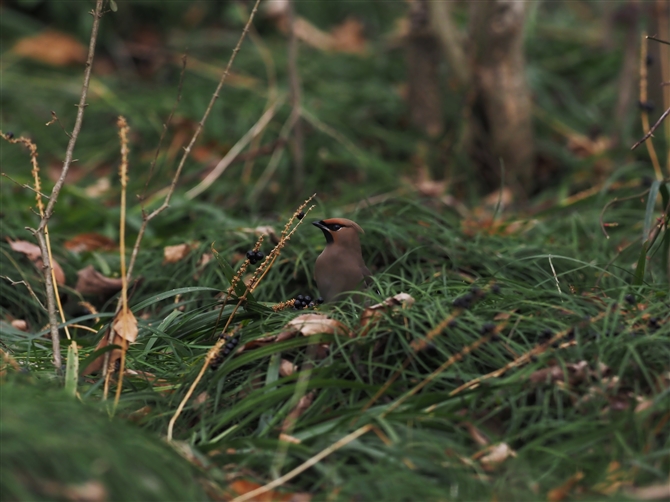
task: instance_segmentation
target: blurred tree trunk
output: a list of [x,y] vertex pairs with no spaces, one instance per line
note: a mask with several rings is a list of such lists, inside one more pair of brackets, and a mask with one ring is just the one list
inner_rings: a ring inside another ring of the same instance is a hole
[[517,202],[523,202],[531,191],[535,156],[532,126],[532,105],[530,91],[526,80],[523,44],[523,32],[527,3],[510,0],[486,0],[470,3],[470,35],[472,84],[476,94],[473,105],[470,153],[478,166],[479,174],[487,189],[495,188],[500,184],[501,160],[504,164],[504,184],[513,190]]
[[412,0],[410,4],[410,27],[406,46],[408,77],[408,95],[411,123],[431,137],[437,137],[443,131],[443,115],[442,110],[441,87],[438,70],[441,60],[441,56],[436,36],[430,26],[430,20],[428,0]]

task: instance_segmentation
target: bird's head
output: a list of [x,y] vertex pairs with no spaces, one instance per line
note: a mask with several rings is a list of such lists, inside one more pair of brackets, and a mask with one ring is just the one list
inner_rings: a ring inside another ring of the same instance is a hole
[[358,234],[364,232],[362,228],[356,223],[348,219],[342,218],[330,218],[311,223],[321,229],[326,239],[327,245],[333,244],[340,245],[360,245]]

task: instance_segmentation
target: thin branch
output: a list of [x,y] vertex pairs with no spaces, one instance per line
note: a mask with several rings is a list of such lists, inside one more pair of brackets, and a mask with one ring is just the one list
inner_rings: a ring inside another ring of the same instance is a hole
[[25,188],[34,192],[40,196],[49,199],[50,197],[40,191],[38,191],[34,188],[27,184],[25,184],[21,183],[16,180],[15,180],[5,173],[1,173],[0,176],[2,176],[7,178],[14,183],[19,186],[23,188]]
[[64,183],[71,164],[75,145],[82,127],[84,112],[87,105],[86,101],[89,87],[91,74],[100,22],[102,15],[103,0],[97,0],[95,10],[92,14],[94,18],[92,28],[89,45],[88,55],[85,68],[84,77],[78,108],[76,119],[67,148],[65,158],[60,176],[53,188],[51,197],[47,206],[44,217],[40,223],[37,232],[42,231],[45,226],[52,215],[61,189]]
[[631,150],[634,150],[641,144],[651,137],[652,137],[654,132],[667,117],[670,113],[670,106],[660,117],[657,121],[642,138],[631,147]]
[[[647,41],[644,37],[641,44],[640,67],[640,103],[647,103],[647,96]],[[659,160],[652,142],[646,143],[646,145],[656,176],[657,181],[663,178],[661,171]],[[643,131],[650,131],[648,112],[643,109],[640,114]]]
[[144,216],[142,224],[139,230],[128,266],[127,277],[132,277],[133,268],[138,254],[140,245],[149,222],[168,207],[186,160],[190,154],[192,148],[200,134],[211,111],[215,103],[219,96],[220,91],[229,73],[236,56],[239,51],[259,6],[260,0],[256,1],[240,37],[231,55],[224,71],[205,111],[189,143],[185,149],[172,180],[166,196],[162,204],[157,208]]
[[283,102],[284,98],[280,97],[272,103],[266,111],[245,135],[241,138],[237,142],[208,174],[201,182],[186,193],[187,199],[193,199],[202,193],[214,183],[247,145],[264,130]]
[[[55,293],[55,282],[48,237],[47,223],[52,215],[60,192],[71,164],[74,148],[82,125],[87,96],[99,27],[102,14],[103,0],[97,0],[96,5],[91,33],[82,89],[75,124],[67,148],[62,170],[59,178],[53,188],[46,209],[40,208],[41,221],[38,227],[33,233],[37,240],[43,257],[45,286],[47,301],[47,307],[51,334],[54,366],[60,371],[62,364],[58,326],[57,309],[57,297]],[[38,204],[41,205],[41,200],[38,196]],[[39,191],[40,187],[36,185],[35,189]],[[63,316],[61,308],[61,317]]]
[[72,134],[67,131],[62,123],[58,117],[55,111],[51,111],[51,113],[52,119],[44,125],[48,126],[47,127],[53,124],[54,123],[58,123],[58,124],[66,135],[70,138],[72,138]]
[[294,189],[298,194],[302,192],[304,177],[304,137],[301,116],[301,87],[297,61],[298,57],[298,39],[296,31],[296,21],[294,0],[287,0],[286,10],[288,18],[289,30],[290,35],[288,49],[288,69],[290,90],[292,109],[292,113],[295,117],[295,123],[293,127],[293,134],[291,144],[291,149],[295,166],[295,172],[293,178],[293,183]]
[[177,93],[177,97],[167,118],[163,125],[163,127],[155,153],[154,157],[151,163],[143,191],[140,197],[140,201],[144,204],[146,192],[154,171],[164,138],[166,134],[172,119],[174,113],[181,100],[183,83],[187,62],[187,57],[185,53],[182,57],[182,68],[180,74]]
[[10,282],[12,287],[21,284],[23,284],[28,290],[30,294],[34,299],[42,308],[43,310],[47,311],[47,309],[41,302],[27,281],[15,281],[7,276],[0,276],[0,278],[4,279]]
[[670,42],[663,40],[655,36],[646,36],[646,40],[647,39],[653,40],[666,45],[670,45]]

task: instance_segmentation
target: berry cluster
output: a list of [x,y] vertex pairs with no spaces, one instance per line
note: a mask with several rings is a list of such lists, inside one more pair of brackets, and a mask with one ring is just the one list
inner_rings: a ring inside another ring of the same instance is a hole
[[304,309],[308,307],[313,307],[316,305],[323,303],[323,298],[320,297],[315,300],[313,300],[311,296],[296,295],[298,296],[294,300],[294,309],[299,310]]
[[226,357],[238,346],[240,339],[240,334],[238,333],[230,336],[223,334],[219,336],[219,339],[223,338],[228,340],[223,347],[218,355],[211,361],[210,368],[213,370],[217,370],[222,363],[225,357]]
[[262,260],[265,256],[263,252],[251,250],[246,253],[246,258],[249,260],[250,264],[254,265],[258,262]]

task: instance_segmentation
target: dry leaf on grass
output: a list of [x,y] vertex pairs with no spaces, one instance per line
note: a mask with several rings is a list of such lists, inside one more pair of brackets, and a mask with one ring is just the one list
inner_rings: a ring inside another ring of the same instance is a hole
[[113,325],[115,333],[125,339],[129,343],[135,342],[138,334],[137,320],[130,310],[122,310],[118,315]]
[[295,437],[282,432],[282,433],[279,434],[279,440],[281,441],[288,442],[294,444],[300,444],[301,440]]
[[107,251],[114,250],[116,246],[113,240],[103,235],[93,232],[91,233],[86,233],[80,234],[70,239],[64,243],[65,248],[71,251],[78,253],[86,251],[104,250]]
[[392,308],[403,307],[410,307],[415,301],[412,296],[406,293],[398,293],[392,297],[386,298],[383,302],[366,308],[361,316],[359,326],[363,328],[359,335],[365,337],[374,324],[380,320],[384,312]]
[[164,249],[164,255],[163,264],[171,264],[176,263],[180,261],[186,257],[191,252],[192,246],[186,243],[170,246],[166,246]]
[[516,452],[506,443],[498,443],[500,444],[493,445],[484,450],[485,455],[479,457],[479,461],[486,470],[491,470],[493,469],[510,457],[516,457]]
[[636,500],[665,500],[670,498],[670,479],[665,483],[641,487],[630,488],[625,491],[627,495]]
[[288,322],[286,326],[290,331],[296,332],[305,336],[309,336],[322,333],[327,334],[353,336],[345,325],[340,322],[330,318],[323,314],[302,314]]
[[36,35],[20,39],[11,50],[17,55],[55,66],[61,66],[84,63],[86,61],[87,51],[85,46],[75,38],[67,34],[52,30],[46,30]]
[[281,429],[282,433],[292,427],[295,422],[311,405],[316,395],[313,390],[305,395],[300,399],[298,403],[295,407],[288,415],[284,421],[282,425]]
[[[311,502],[311,495],[308,493],[282,493],[270,490],[252,498],[253,502]],[[242,479],[237,479],[229,483],[228,488],[234,494],[224,500],[231,500],[236,497],[248,493],[261,487],[262,485],[254,482]]]
[[78,279],[75,290],[84,295],[113,295],[122,289],[122,278],[114,279],[106,277],[94,269],[93,265],[90,265],[77,272]]
[[[123,349],[127,349],[128,345],[136,340],[138,332],[137,324],[137,320],[130,310],[122,310],[117,316],[112,325],[114,336],[112,344],[121,347],[112,350],[109,360],[110,367],[114,367],[122,355]],[[102,354],[91,362],[87,368],[83,371],[82,375],[98,372],[102,367],[104,360],[104,354]],[[108,345],[108,335],[105,333],[95,348],[96,351]]]
[[20,331],[27,332],[28,332],[29,327],[27,321],[20,319],[15,319],[11,321],[11,326]]
[[548,502],[560,502],[570,495],[573,488],[584,476],[583,472],[578,471],[565,482],[561,486],[551,490],[548,492],[547,497]]
[[279,370],[279,375],[283,377],[289,376],[293,374],[297,371],[297,366],[292,362],[285,359],[281,359]]
[[[14,241],[7,239],[12,250],[24,254],[41,272],[44,266],[40,248],[36,245],[27,241],[20,240]],[[65,275],[62,269],[54,257],[53,262],[53,266],[56,282],[60,285],[65,285]]]

